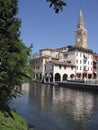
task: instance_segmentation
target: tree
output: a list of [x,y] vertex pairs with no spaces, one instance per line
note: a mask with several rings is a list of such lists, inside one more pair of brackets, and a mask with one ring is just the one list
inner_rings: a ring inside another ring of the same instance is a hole
[[50,2],[50,8],[53,6],[56,13],[57,13],[61,10],[62,11],[63,10],[63,6],[67,6],[67,2],[66,4],[63,0],[47,0],[47,2]]
[[19,30],[21,22],[16,16],[16,15],[18,11],[17,3],[18,5],[18,0],[0,0],[0,110],[9,112],[9,109],[8,104],[9,100],[16,96],[19,92],[20,94],[21,87],[20,87],[23,82],[24,78],[25,77],[30,78],[29,71],[28,72],[29,68],[28,61],[30,53],[31,47],[26,47],[24,43],[20,40],[20,32]]
[[[10,108],[9,110],[8,104],[9,100],[16,96],[19,92],[20,94],[21,86],[22,82],[23,84],[24,78],[24,77],[29,78],[30,78],[31,70],[29,67],[29,58],[31,49],[31,45],[29,48],[25,46],[25,45],[20,39],[20,34],[19,27],[20,29],[21,20],[16,17],[18,10],[18,0],[0,0],[0,110],[9,112]],[[50,7],[54,6],[54,9],[56,13],[63,9],[63,6],[66,6],[66,3],[61,0],[46,0],[50,2]]]

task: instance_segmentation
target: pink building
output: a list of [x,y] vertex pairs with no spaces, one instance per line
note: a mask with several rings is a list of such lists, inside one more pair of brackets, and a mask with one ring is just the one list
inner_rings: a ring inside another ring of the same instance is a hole
[[96,78],[97,74],[97,69],[96,66],[97,68],[96,64],[97,66],[98,54],[93,54],[93,78]]

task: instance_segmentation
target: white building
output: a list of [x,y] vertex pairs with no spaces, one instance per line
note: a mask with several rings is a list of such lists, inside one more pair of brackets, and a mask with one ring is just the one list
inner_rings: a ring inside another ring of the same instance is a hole
[[74,50],[75,51],[70,51],[63,53],[63,60],[66,61],[71,62],[71,63],[76,65],[76,77],[80,79],[85,79],[83,78],[90,79],[93,77],[93,58],[92,54],[86,53],[82,51]]
[[75,78],[75,65],[65,62],[63,62],[56,60],[48,60],[50,61],[46,62],[45,66],[44,77],[44,82],[54,82],[58,81],[62,82],[63,81],[70,80],[71,78],[71,80]]

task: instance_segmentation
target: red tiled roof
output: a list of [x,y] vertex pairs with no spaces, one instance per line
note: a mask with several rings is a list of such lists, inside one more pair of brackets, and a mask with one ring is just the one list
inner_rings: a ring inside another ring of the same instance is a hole
[[44,48],[39,50],[40,51],[48,50],[51,51],[56,51],[60,52],[62,51],[58,49],[48,48]]
[[[39,56],[31,60],[42,59],[44,58],[47,59],[50,57],[47,55],[43,55],[45,56]],[[57,58],[53,57],[50,58],[52,59],[59,60]]]
[[59,60],[51,60],[50,62],[54,63],[52,64],[60,65],[71,66],[75,67],[75,65],[70,63],[58,61]]
[[48,50],[52,51],[56,49],[48,48],[42,48],[44,49],[40,49],[40,51]]

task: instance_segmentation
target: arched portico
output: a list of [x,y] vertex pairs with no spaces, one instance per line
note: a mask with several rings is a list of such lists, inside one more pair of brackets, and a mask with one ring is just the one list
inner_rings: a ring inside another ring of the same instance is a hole
[[63,76],[63,81],[66,81],[68,77],[67,73],[66,75],[65,73]]
[[45,73],[44,80],[44,82],[48,82],[48,77],[49,77],[48,73]]
[[70,76],[71,79],[74,79],[75,77],[74,73],[73,75],[72,73]]
[[61,75],[58,73],[56,73],[55,76],[55,81],[61,81]]
[[50,82],[53,82],[53,73],[50,73],[49,78],[50,76]]
[[92,74],[88,74],[88,79],[91,79],[92,78]]

